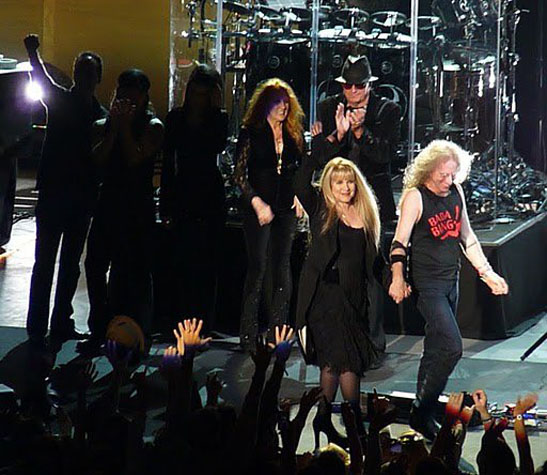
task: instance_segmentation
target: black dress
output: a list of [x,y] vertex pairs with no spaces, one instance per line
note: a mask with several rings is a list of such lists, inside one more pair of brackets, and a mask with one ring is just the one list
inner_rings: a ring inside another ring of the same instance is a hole
[[338,249],[332,264],[326,271],[319,282],[308,317],[308,322],[316,353],[316,362],[321,368],[328,367],[336,372],[350,371],[361,375],[377,357],[376,353],[368,335],[368,323],[366,315],[367,295],[367,283],[365,269],[367,244],[363,230],[349,227],[339,220],[338,227]]

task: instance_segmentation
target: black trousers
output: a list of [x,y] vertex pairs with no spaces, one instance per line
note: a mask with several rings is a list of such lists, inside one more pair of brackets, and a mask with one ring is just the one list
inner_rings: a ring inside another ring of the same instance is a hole
[[151,234],[152,226],[151,220],[133,220],[101,210],[94,216],[89,235],[85,265],[86,276],[90,307],[88,325],[94,338],[104,338],[109,322],[115,315],[125,315],[134,319],[141,327],[146,335],[150,332],[153,307],[151,267],[150,259],[152,240]]
[[[248,261],[247,272],[244,286],[240,327],[240,336],[246,336],[252,341],[259,334],[259,313],[262,302],[265,313],[263,320],[267,320],[269,329],[287,322],[290,308],[290,302],[292,291],[292,281],[290,263],[292,244],[296,228],[296,215],[291,211],[276,214],[272,222],[264,226],[260,226],[255,213],[245,216],[243,223]],[[265,279],[267,270],[271,272],[271,279]]]
[[51,332],[62,332],[69,331],[74,328],[74,321],[70,318],[73,313],[72,300],[76,290],[80,273],[79,263],[84,246],[90,220],[89,213],[81,209],[64,209],[58,204],[52,205],[39,202],[36,208],[36,230],[35,261],[32,273],[29,305],[27,317],[27,332],[30,337],[37,338],[43,337],[47,334],[49,315],[50,297],[57,253],[61,246],[54,306],[51,317]]
[[417,390],[418,398],[426,405],[433,405],[445,387],[451,373],[462,355],[463,349],[462,338],[457,323],[456,316],[458,297],[458,279],[448,281],[436,281],[415,283],[415,288],[417,292],[417,307],[426,322],[425,329],[424,347],[418,373]]
[[215,327],[218,280],[218,271],[220,259],[220,246],[224,231],[225,219],[224,215],[213,216],[198,218],[181,218],[177,221],[174,231],[175,242],[172,256],[173,260],[172,276],[175,281],[175,312],[173,316],[179,321],[184,318],[201,318],[204,322],[204,332],[211,331]]

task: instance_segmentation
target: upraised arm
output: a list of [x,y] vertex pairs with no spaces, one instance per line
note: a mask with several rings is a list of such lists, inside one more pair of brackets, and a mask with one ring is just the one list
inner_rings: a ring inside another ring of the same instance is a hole
[[39,82],[42,87],[46,89],[55,91],[61,88],[56,84],[47,71],[38,51],[40,44],[38,35],[30,34],[25,37],[24,44],[28,54],[31,65],[33,69],[31,74],[33,79]]

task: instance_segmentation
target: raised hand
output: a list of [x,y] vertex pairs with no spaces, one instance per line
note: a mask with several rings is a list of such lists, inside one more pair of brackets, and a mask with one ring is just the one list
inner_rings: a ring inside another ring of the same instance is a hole
[[344,104],[339,103],[337,107],[335,115],[335,119],[337,131],[337,137],[338,141],[341,141],[348,131],[350,127],[350,121],[348,115],[345,110]]
[[168,346],[164,351],[164,353],[160,367],[160,373],[168,377],[174,371],[181,367],[181,356],[177,349],[173,346]]
[[472,394],[472,396],[475,408],[480,414],[482,420],[489,419],[490,415],[488,411],[487,402],[487,396],[485,392],[481,389],[476,389]]
[[265,371],[269,365],[271,358],[272,353],[265,339],[259,336],[256,341],[256,347],[255,352],[250,355],[257,369],[258,370]]
[[28,34],[24,39],[24,44],[26,49],[28,53],[36,52],[40,45],[39,39],[38,35],[32,34]]
[[292,346],[296,340],[291,340],[294,335],[294,331],[291,327],[287,325],[283,325],[281,328],[277,326],[275,328],[275,344],[271,343],[268,343],[268,347],[273,348],[277,358],[278,359],[285,361],[289,358]]
[[94,382],[98,375],[98,371],[95,364],[91,359],[85,365],[81,367],[77,374],[76,380],[76,384],[79,390],[87,390]]
[[322,398],[322,391],[323,391],[321,387],[315,387],[307,391],[304,392],[300,400],[300,406],[299,411],[303,411],[304,414],[308,414],[313,406]]
[[194,351],[202,347],[211,341],[213,338],[202,338],[200,334],[203,324],[203,320],[199,320],[195,318],[193,319],[188,319],[178,323],[178,333],[176,328],[173,331],[177,341],[177,349],[182,357],[185,353]]
[[207,401],[207,405],[212,406],[216,406],[218,403],[218,399],[223,387],[223,383],[218,377],[217,372],[212,374],[208,374],[206,380]]
[[530,393],[521,398],[519,395],[513,413],[515,416],[522,415],[531,409],[535,406],[538,400],[538,395],[535,393]]
[[370,429],[379,431],[396,421],[397,409],[386,397],[379,397],[375,388],[372,395],[371,413],[372,411],[371,418]]

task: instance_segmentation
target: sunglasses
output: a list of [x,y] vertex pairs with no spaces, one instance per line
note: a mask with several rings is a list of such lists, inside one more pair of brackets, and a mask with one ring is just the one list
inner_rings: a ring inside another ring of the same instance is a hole
[[363,90],[367,85],[367,83],[359,84],[355,84],[344,83],[342,86],[344,90],[350,90],[354,87],[358,90]]

